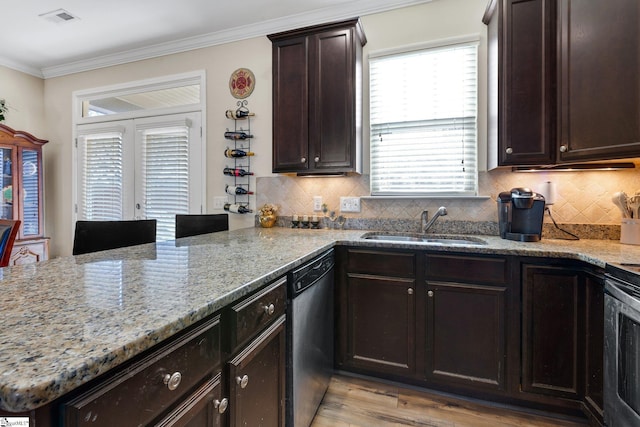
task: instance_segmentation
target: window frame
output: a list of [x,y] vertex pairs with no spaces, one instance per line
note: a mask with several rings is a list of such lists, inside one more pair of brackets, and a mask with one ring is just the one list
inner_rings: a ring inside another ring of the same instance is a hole
[[[483,168],[481,161],[482,138],[480,132],[482,128],[480,120],[483,114],[480,103],[483,98],[482,92],[484,89],[480,81],[484,71],[480,64],[484,53],[480,35],[472,34],[424,42],[370,52],[368,56],[369,62],[369,132],[370,144],[369,169],[371,177],[370,182],[370,194],[367,198],[375,199],[412,198],[486,198],[479,195],[479,173]],[[371,150],[372,137],[371,86],[371,60],[388,57],[397,56],[430,50],[438,50],[465,45],[472,45],[476,47],[475,70],[475,101],[476,105],[475,116],[475,151],[473,155],[475,166],[473,174],[473,190],[467,191],[436,191],[432,192],[426,191],[403,192],[385,191],[373,191],[374,159]]]

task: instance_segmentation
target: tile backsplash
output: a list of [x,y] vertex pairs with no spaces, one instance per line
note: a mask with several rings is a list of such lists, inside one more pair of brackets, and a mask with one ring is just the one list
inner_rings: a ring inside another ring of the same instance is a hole
[[[313,214],[313,196],[321,196],[331,210],[339,211],[340,196],[352,196],[361,197],[361,213],[344,213],[349,218],[419,219],[422,210],[433,212],[442,204],[448,208],[447,220],[458,221],[497,221],[496,199],[499,193],[515,187],[528,187],[535,191],[542,192],[546,182],[550,181],[556,184],[557,192],[556,202],[551,209],[557,224],[576,224],[620,225],[621,214],[611,201],[612,194],[621,190],[631,195],[640,189],[640,171],[636,169],[616,171],[549,172],[527,173],[497,170],[479,173],[479,195],[485,197],[472,199],[422,198],[404,198],[397,199],[369,198],[369,175],[346,177],[296,177],[284,175],[258,178],[256,182],[257,206],[267,203],[273,203],[279,206],[278,215]],[[551,222],[549,216],[545,214],[545,222]]]

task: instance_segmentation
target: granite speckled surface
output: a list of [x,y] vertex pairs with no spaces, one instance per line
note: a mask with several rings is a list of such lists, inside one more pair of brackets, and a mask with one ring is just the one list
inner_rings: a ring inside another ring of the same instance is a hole
[[58,258],[40,263],[1,269],[3,327],[0,331],[0,408],[11,412],[25,411],[44,405],[107,371],[245,295],[281,276],[291,269],[336,244],[380,247],[421,248],[439,251],[572,258],[603,267],[606,262],[640,262],[640,246],[631,246],[608,240],[590,240],[570,241],[544,239],[537,243],[522,243],[503,240],[495,236],[478,236],[488,243],[481,246],[435,246],[422,243],[386,242],[361,239],[363,230],[330,231],[326,230],[302,230],[277,227],[269,229],[253,228],[212,234],[73,257]]

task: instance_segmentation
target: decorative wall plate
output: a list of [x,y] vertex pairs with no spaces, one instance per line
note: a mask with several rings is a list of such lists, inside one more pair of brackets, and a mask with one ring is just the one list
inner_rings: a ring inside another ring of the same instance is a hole
[[255,77],[251,70],[244,68],[239,68],[232,73],[230,79],[229,83],[230,91],[233,96],[238,99],[242,99],[248,97],[253,92],[255,85]]

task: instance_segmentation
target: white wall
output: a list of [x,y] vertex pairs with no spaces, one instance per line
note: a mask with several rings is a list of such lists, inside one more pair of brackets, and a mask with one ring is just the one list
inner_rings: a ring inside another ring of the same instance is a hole
[[21,130],[30,133],[36,137],[42,139],[48,139],[44,120],[45,112],[43,101],[43,96],[44,80],[24,73],[0,66],[0,98],[5,100],[9,110],[5,116],[4,124],[16,130]]

